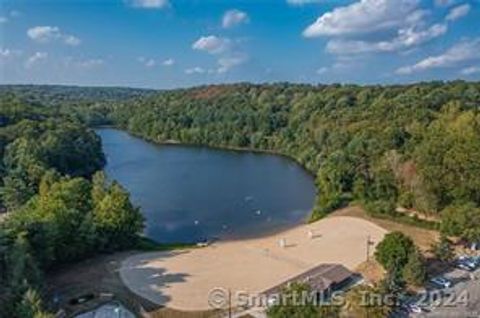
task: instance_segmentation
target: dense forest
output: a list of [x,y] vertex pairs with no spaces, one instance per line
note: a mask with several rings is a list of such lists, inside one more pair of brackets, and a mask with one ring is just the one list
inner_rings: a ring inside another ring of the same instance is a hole
[[[269,151],[289,156],[301,164],[315,176],[318,194],[311,219],[315,220],[348,203],[360,204],[373,216],[404,220],[402,211],[409,211],[423,218],[410,220],[415,224],[436,227],[445,235],[456,236],[468,241],[480,241],[480,83],[456,81],[386,86],[266,84],[258,85],[244,83],[163,91],[81,88],[46,86],[5,86],[1,88],[0,136],[2,204],[11,213],[0,228],[0,266],[8,266],[13,258],[22,258],[22,271],[30,271],[32,261],[42,268],[84,257],[99,250],[123,248],[128,244],[120,239],[119,233],[133,235],[141,230],[141,218],[128,199],[128,195],[117,183],[109,184],[100,171],[105,163],[99,139],[87,126],[113,125],[151,141],[160,143],[175,142],[230,148]],[[9,295],[21,300],[29,289],[15,281],[1,286],[22,286],[19,291],[8,291]],[[0,271],[14,277],[30,277],[26,274],[12,273],[20,267]],[[70,236],[73,228],[80,232],[81,238]],[[32,275],[28,282],[34,282],[36,275]]]
[[446,233],[472,240],[480,240],[480,177],[480,83],[456,82],[437,82],[398,86],[368,86],[336,85],[318,86],[285,84],[261,85],[242,84],[218,86],[210,86],[164,92],[139,98],[126,103],[113,103],[104,109],[108,121],[121,128],[155,142],[177,142],[215,146],[273,151],[292,157],[315,175],[318,192],[317,202],[311,218],[316,219],[344,204],[355,201],[363,205],[369,212],[379,216],[395,216],[397,207],[413,210],[434,220],[445,216]]
[[102,171],[105,161],[100,139],[92,130],[76,119],[59,113],[56,109],[21,101],[15,94],[5,93],[0,96],[0,152],[2,160],[0,167],[1,195],[0,207],[4,213],[0,215],[0,317],[25,318],[52,317],[42,305],[43,273],[60,265],[89,257],[99,252],[108,252],[130,247],[136,243],[143,228],[143,219],[138,209],[131,204],[128,193],[118,184],[107,181]]

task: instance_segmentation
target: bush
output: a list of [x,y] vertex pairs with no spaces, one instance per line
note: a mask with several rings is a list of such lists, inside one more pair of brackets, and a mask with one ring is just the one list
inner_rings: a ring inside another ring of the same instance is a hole
[[377,246],[375,253],[375,257],[378,262],[388,271],[392,270],[394,271],[403,269],[407,263],[409,259],[409,255],[415,252],[415,247],[414,243],[411,238],[400,232],[397,231],[386,234],[384,238]]
[[425,262],[421,254],[418,250],[414,250],[416,251],[409,255],[408,261],[405,266],[403,270],[403,277],[407,283],[416,286],[421,286],[425,282],[427,275]]

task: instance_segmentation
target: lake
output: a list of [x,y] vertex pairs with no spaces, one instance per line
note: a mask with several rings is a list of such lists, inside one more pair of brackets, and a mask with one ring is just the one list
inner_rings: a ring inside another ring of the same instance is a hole
[[175,145],[157,145],[132,136],[125,132],[115,129],[104,128],[95,130],[102,139],[103,146],[108,162],[105,170],[109,178],[119,181],[131,194],[133,203],[141,208],[146,220],[145,234],[150,238],[162,243],[183,242],[196,242],[207,239],[239,239],[256,237],[272,233],[292,227],[305,221],[313,205],[315,194],[313,178],[295,162],[280,156],[247,152],[238,152],[199,147]]

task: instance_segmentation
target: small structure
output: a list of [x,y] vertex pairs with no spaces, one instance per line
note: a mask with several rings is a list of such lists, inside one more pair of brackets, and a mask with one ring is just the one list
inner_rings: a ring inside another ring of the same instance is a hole
[[264,295],[269,296],[277,295],[282,292],[283,289],[292,283],[307,283],[313,291],[319,294],[328,294],[346,287],[352,283],[356,275],[341,264],[322,264],[318,266],[292,278],[286,281],[263,292]]
[[279,245],[281,248],[285,248],[287,247],[287,243],[286,238],[281,238],[279,241]]
[[316,232],[314,229],[310,229],[309,231],[308,229],[308,235],[309,239],[315,239],[321,237],[321,234]]

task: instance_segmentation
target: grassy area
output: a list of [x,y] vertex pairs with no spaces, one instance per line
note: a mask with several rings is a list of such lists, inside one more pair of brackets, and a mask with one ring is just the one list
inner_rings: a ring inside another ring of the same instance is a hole
[[420,226],[416,223],[408,221],[409,222],[403,222],[390,218],[382,218],[370,215],[363,209],[358,206],[349,206],[349,207],[338,210],[331,214],[330,217],[339,216],[349,216],[361,218],[369,221],[391,232],[395,231],[399,231],[411,237],[420,248],[424,252],[429,250],[433,242],[437,241],[439,236],[438,232],[434,230]]
[[195,248],[197,244],[191,243],[159,243],[153,240],[146,237],[141,237],[136,247],[137,250],[149,252],[150,251],[167,251],[183,249],[190,248]]
[[395,222],[403,224],[422,228],[428,230],[438,230],[439,223],[437,222],[424,220],[419,218],[415,216],[412,217],[405,214],[396,212],[392,212],[388,214],[381,213],[377,213],[370,211],[367,214],[373,217],[379,219],[391,220]]

